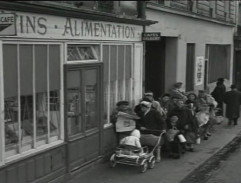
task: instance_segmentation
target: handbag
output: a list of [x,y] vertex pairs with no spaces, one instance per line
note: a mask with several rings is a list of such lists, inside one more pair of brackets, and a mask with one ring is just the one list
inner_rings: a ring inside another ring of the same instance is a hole
[[174,141],[175,136],[179,133],[179,131],[176,127],[172,127],[174,128],[168,130],[167,133],[167,137],[168,141],[171,141],[169,142]]

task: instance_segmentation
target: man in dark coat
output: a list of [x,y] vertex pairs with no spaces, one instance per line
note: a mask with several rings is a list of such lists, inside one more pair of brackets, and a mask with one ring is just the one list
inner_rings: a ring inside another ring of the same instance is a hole
[[223,115],[223,98],[226,91],[226,88],[224,84],[224,78],[219,78],[216,83],[216,87],[215,88],[211,94],[214,98],[218,104],[217,107],[220,110],[217,113],[217,115]]
[[226,105],[226,117],[227,117],[229,121],[228,120],[228,125],[231,125],[233,121],[234,126],[235,125],[237,125],[237,121],[240,115],[240,110],[241,96],[241,92],[239,92],[234,84],[232,84],[231,87],[231,91],[226,92],[224,96],[224,102]]

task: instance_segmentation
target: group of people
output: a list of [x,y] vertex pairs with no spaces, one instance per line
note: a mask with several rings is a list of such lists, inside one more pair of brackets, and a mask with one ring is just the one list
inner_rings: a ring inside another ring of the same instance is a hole
[[143,97],[133,110],[129,105],[129,101],[121,101],[117,103],[117,107],[111,116],[111,122],[115,125],[118,116],[118,112],[122,112],[139,116],[135,120],[135,129],[130,131],[118,133],[118,141],[122,144],[133,145],[139,147],[149,144],[143,144],[144,140],[145,134],[150,134],[157,137],[163,132],[165,132],[162,143],[163,149],[167,152],[169,157],[177,159],[181,157],[181,155],[187,151],[193,152],[195,145],[200,143],[201,139],[206,140],[211,136],[213,126],[218,123],[217,117],[223,116],[223,103],[226,103],[226,116],[228,119],[228,125],[232,124],[237,125],[237,121],[240,111],[239,106],[241,102],[241,93],[237,90],[235,85],[231,85],[231,91],[226,92],[226,89],[223,78],[218,78],[215,89],[209,94],[203,90],[199,90],[197,95],[193,92],[185,93],[181,90],[182,86],[182,82],[175,83],[173,88],[169,92],[164,94],[156,101],[153,96],[153,92],[149,91],[145,92]]

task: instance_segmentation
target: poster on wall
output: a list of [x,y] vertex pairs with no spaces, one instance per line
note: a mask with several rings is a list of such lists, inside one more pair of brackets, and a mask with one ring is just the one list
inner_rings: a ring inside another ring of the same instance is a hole
[[204,57],[202,56],[198,56],[200,57],[196,57],[195,73],[195,84],[196,86],[201,85],[204,83],[204,69],[205,65],[203,64],[205,64]]

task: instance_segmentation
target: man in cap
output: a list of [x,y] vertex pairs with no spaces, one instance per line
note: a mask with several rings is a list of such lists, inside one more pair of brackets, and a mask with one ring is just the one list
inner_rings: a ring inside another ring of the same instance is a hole
[[[113,125],[114,125],[114,129],[116,129],[116,124],[119,111],[120,112],[122,112],[130,114],[134,114],[134,113],[130,106],[129,107],[129,102],[127,101],[120,101],[116,103],[116,107],[113,111],[110,117],[110,120]],[[117,133],[117,141],[119,144],[119,141],[123,138],[127,136],[132,132],[130,131],[122,132],[118,132],[114,131]]]
[[240,108],[241,96],[241,92],[238,91],[236,87],[236,85],[232,84],[231,87],[231,91],[226,92],[224,95],[224,102],[226,105],[226,116],[228,119],[228,125],[231,125],[233,121],[234,126],[235,125],[237,125],[237,121],[240,115]]

